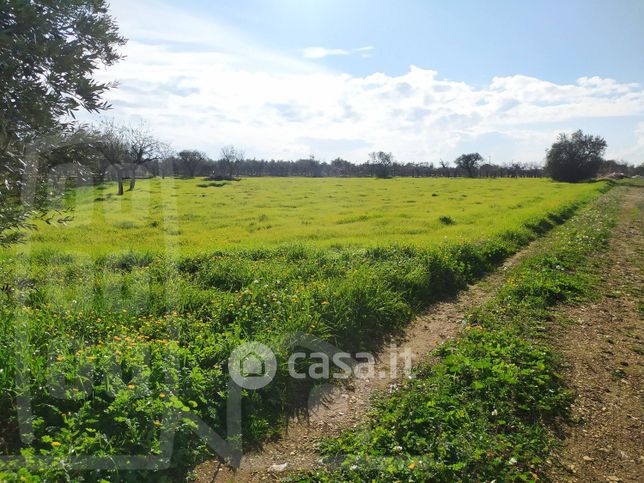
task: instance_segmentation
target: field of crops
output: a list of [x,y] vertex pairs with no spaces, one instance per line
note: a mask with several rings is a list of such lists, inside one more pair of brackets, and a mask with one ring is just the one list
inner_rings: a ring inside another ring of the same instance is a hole
[[[298,407],[297,394],[308,394],[312,381],[289,378],[286,363],[291,335],[302,331],[350,351],[376,348],[382,336],[404,326],[424,306],[464,287],[546,230],[570,217],[579,207],[606,189],[603,183],[567,185],[540,180],[391,179],[260,179],[214,185],[203,180],[144,180],[122,198],[110,195],[113,185],[81,189],[69,195],[76,219],[67,227],[45,227],[33,233],[18,255],[6,252],[0,259],[0,385],[0,447],[9,454],[16,451],[24,401],[29,400],[28,426],[33,436],[22,455],[29,460],[40,454],[49,457],[36,472],[55,481],[79,474],[69,456],[98,455],[164,454],[163,433],[172,432],[175,442],[169,466],[182,472],[207,454],[206,443],[196,436],[192,413],[220,434],[226,434],[226,362],[232,349],[248,339],[264,342],[275,351],[279,365],[273,382],[264,389],[242,393],[244,443],[253,443],[275,434],[288,413]],[[0,479],[28,475],[18,462],[0,468]],[[109,466],[94,471],[93,477],[108,477]],[[146,472],[147,477],[156,481],[160,475]]]

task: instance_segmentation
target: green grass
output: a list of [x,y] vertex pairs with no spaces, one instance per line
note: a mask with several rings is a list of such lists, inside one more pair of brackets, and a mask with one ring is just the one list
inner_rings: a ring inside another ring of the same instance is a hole
[[381,397],[367,424],[325,444],[324,451],[332,469],[304,474],[291,478],[298,481],[537,481],[542,474],[548,453],[555,443],[551,433],[558,419],[566,416],[572,397],[559,374],[559,360],[551,348],[547,334],[553,319],[551,309],[557,304],[574,302],[589,296],[595,278],[589,259],[605,248],[619,203],[611,192],[540,242],[540,249],[513,271],[495,299],[470,313],[464,335],[436,350],[438,362],[418,368],[414,378],[406,383],[392,395]]
[[562,184],[543,179],[487,179],[403,178],[386,180],[349,178],[249,178],[215,187],[202,180],[158,179],[138,181],[136,190],[119,197],[115,195],[115,185],[79,188],[68,200],[74,208],[74,220],[66,226],[45,226],[33,234],[23,250],[51,250],[93,255],[129,250],[172,251],[195,253],[225,248],[268,247],[286,243],[301,243],[324,247],[404,244],[423,247],[443,241],[474,241],[519,228],[528,220],[572,202],[590,199],[603,184]]
[[[305,332],[351,352],[376,349],[384,335],[400,329],[422,308],[463,288],[535,238],[572,216],[579,207],[607,188],[607,184],[561,185],[542,180],[461,180],[247,179],[222,187],[199,188],[196,181],[148,180],[122,198],[94,202],[94,189],[84,188],[71,196],[79,201],[72,226],[39,230],[17,255],[6,253],[0,259],[0,446],[5,453],[23,452],[28,469],[19,470],[49,480],[114,478],[117,473],[109,468],[86,475],[69,466],[70,455],[158,454],[162,429],[177,430],[170,468],[176,476],[209,454],[204,442],[193,434],[190,420],[164,420],[164,413],[190,412],[220,433],[225,433],[227,360],[233,348],[250,338],[267,344],[275,351],[279,365],[274,381],[262,390],[243,393],[243,441],[248,446],[278,433],[289,413],[299,407],[297,395],[307,394],[313,382],[291,379],[287,373],[288,341],[294,332]],[[34,441],[26,446],[18,444],[16,406],[27,386],[32,397]],[[158,472],[117,475],[121,478],[158,480],[169,472],[160,468]],[[401,234],[406,223],[440,227],[421,234]],[[273,216],[283,229],[248,230],[248,220],[270,225]],[[18,469],[0,465],[0,480],[18,480]],[[177,235],[164,232],[164,216],[180,221]],[[334,230],[335,238],[324,240],[305,237],[321,230]],[[16,384],[16,375],[29,368],[28,386]],[[29,463],[36,454],[51,458],[44,467]],[[176,183],[176,191],[145,188],[162,183]],[[307,192],[312,204],[299,204],[291,199]],[[51,381],[65,382],[63,395],[51,390]],[[120,377],[106,377],[109,367],[119,367]],[[227,237],[232,233],[245,241],[234,245]],[[471,203],[475,198],[488,198],[488,206]],[[389,197],[390,210],[378,210]],[[300,223],[305,212],[312,224]],[[170,207],[158,200],[168,195]],[[491,212],[489,204],[506,208]],[[100,215],[105,202],[113,204]],[[448,215],[451,225],[439,220]]]

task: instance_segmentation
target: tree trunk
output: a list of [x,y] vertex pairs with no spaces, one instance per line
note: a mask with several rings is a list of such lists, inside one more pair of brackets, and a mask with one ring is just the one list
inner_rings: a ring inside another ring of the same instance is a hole
[[136,166],[133,166],[131,169],[130,186],[129,188],[131,192],[133,189],[134,191],[136,179]]
[[120,168],[117,168],[116,172],[117,176],[118,190],[117,195],[123,195],[123,184],[122,173]]

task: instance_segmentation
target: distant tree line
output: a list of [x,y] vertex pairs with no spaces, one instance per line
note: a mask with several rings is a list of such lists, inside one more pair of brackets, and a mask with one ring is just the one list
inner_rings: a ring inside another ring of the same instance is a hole
[[62,177],[72,177],[82,184],[117,181],[117,195],[123,195],[125,183],[131,190],[135,189],[137,177],[208,177],[219,180],[230,180],[240,177],[374,177],[378,178],[409,177],[531,178],[549,176],[556,180],[573,182],[613,173],[629,176],[644,174],[644,166],[637,167],[611,160],[602,158],[606,145],[605,140],[598,136],[585,135],[580,131],[570,135],[562,134],[547,152],[545,166],[534,163],[493,164],[478,153],[465,153],[450,162],[397,162],[391,152],[378,151],[370,153],[364,163],[353,163],[339,157],[328,162],[311,157],[295,160],[271,160],[247,158],[242,150],[234,146],[227,146],[221,149],[218,158],[213,159],[202,151],[191,149],[176,151],[156,138],[144,125],[127,126],[105,121],[97,126],[79,126],[58,135],[58,139],[40,152],[40,163],[47,167],[54,184]]
[[[200,150],[182,150],[175,153],[159,142],[155,143],[148,142],[147,145],[155,147],[157,152],[153,155],[149,152],[145,162],[134,165],[143,176],[212,177],[222,179],[232,179],[236,177],[259,177],[263,176],[286,177],[375,177],[379,178],[404,177],[539,177],[544,175],[543,168],[535,164],[513,162],[508,165],[486,163],[480,164],[482,157],[477,153],[459,156],[453,163],[413,162],[402,163],[395,161],[392,154],[381,151],[370,153],[368,160],[362,163],[354,163],[339,157],[329,162],[318,160],[313,156],[296,160],[285,160],[246,158],[241,150],[230,145],[222,149],[218,158],[213,159]],[[121,167],[120,171],[126,177],[133,172],[124,166],[134,166],[128,159],[128,150],[133,151],[132,147],[128,148],[126,144],[120,144],[123,154],[119,157],[125,161],[120,162],[112,158],[98,163],[102,166],[100,178],[109,179],[108,173],[110,167]],[[108,145],[107,155],[114,149],[114,141],[109,141],[113,136],[113,127],[106,131],[95,132],[95,136],[107,135],[107,143],[105,139],[97,146]],[[111,179],[117,179],[119,170],[112,169]],[[127,128],[126,132],[132,133],[131,128]],[[138,138],[147,139],[139,134]]]
[[[219,159],[212,159],[202,152],[195,150],[185,150],[174,153],[160,161],[162,168],[150,170],[182,177],[211,176],[223,178],[272,176],[279,177],[377,177],[381,178],[398,177],[470,177],[493,178],[497,177],[514,178],[528,178],[542,177],[548,174],[545,167],[536,163],[512,162],[508,164],[497,164],[490,162],[484,162],[484,158],[478,153],[462,155],[451,163],[442,160],[437,163],[431,162],[411,162],[403,163],[395,161],[390,153],[377,152],[369,154],[369,159],[362,163],[354,163],[339,157],[329,162],[317,160],[313,156],[296,160],[285,160],[245,158],[242,152],[232,147],[222,149]],[[619,172],[629,176],[644,174],[643,165],[637,167],[612,160],[602,160],[598,169],[599,174],[614,172]]]
[[[543,168],[536,165],[524,163],[514,163],[508,166],[486,163],[468,170],[455,165],[426,162],[412,162],[402,163],[394,161],[384,163],[370,160],[362,163],[353,163],[341,158],[337,158],[329,162],[319,161],[313,158],[306,158],[293,161],[245,159],[237,161],[234,168],[234,176],[268,176],[331,177],[377,177],[381,178],[398,177],[534,177],[543,176]],[[204,170],[202,174],[206,175],[210,167],[217,173],[218,161],[211,161],[211,165],[204,165]]]
[[644,174],[642,166],[637,167],[602,158],[606,142],[598,136],[585,135],[580,131],[569,136],[563,133],[547,152],[545,164],[512,162],[504,165],[491,163],[478,153],[464,153],[451,162],[397,162],[391,153],[382,151],[372,152],[364,163],[353,163],[339,157],[329,162],[317,160],[314,156],[296,160],[270,160],[247,158],[242,150],[233,146],[222,147],[217,159],[213,159],[202,151],[191,149],[175,151],[155,138],[145,127],[119,126],[109,121],[97,126],[80,128],[70,137],[70,141],[48,154],[48,165],[59,167],[57,172],[61,173],[61,166],[72,166],[75,176],[87,182],[117,181],[117,194],[123,194],[126,180],[130,190],[135,189],[137,177],[208,177],[219,180],[231,180],[240,177],[373,177],[380,178],[401,177],[426,177],[531,178],[548,176],[561,181],[577,181],[611,173],[621,173],[627,176]]
[[[115,138],[115,129],[109,125],[107,130],[93,132],[97,147],[103,159],[98,162],[100,179],[115,179],[132,178],[138,174],[144,176],[211,177],[219,179],[232,179],[236,177],[259,177],[263,176],[286,177],[374,177],[378,178],[403,177],[539,177],[544,175],[543,168],[535,164],[513,162],[507,166],[480,162],[484,159],[478,153],[462,155],[452,163],[411,162],[403,163],[395,161],[392,154],[382,151],[370,153],[368,160],[362,163],[353,163],[339,157],[329,162],[317,160],[313,156],[296,160],[285,160],[246,158],[241,150],[232,146],[223,147],[217,160],[198,150],[182,150],[175,153],[162,143],[154,141],[144,134],[133,135],[137,131],[130,128],[122,128],[123,133]],[[121,154],[115,156],[114,152],[120,150]],[[131,188],[135,185],[130,180]],[[118,191],[122,194],[122,186]]]

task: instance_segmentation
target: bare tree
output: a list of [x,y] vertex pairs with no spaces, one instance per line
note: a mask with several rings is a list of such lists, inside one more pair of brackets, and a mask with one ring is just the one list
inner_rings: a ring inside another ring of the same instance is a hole
[[128,143],[123,128],[110,121],[105,121],[97,130],[97,135],[100,139],[97,143],[97,148],[101,154],[105,162],[115,170],[118,186],[117,191],[117,195],[123,195],[123,178],[124,172],[128,159]]
[[369,154],[369,162],[373,167],[373,172],[376,177],[381,178],[387,178],[391,176],[391,172],[393,167],[393,155],[389,152],[377,151],[379,152],[373,152]]
[[440,159],[440,165],[443,176],[449,176],[449,163],[445,161],[442,159]]
[[174,149],[168,144],[162,143],[159,150],[159,158],[156,163],[157,171],[157,175],[161,176],[162,179],[169,175],[171,176],[175,174],[175,169],[174,162],[176,158]]
[[157,162],[160,158],[164,145],[160,142],[142,125],[138,127],[119,126],[112,121],[103,122],[97,133],[100,139],[96,144],[105,162],[115,169],[118,186],[117,195],[123,195],[123,178],[129,173],[131,191],[135,188],[137,168],[148,163]]
[[130,190],[134,190],[135,186],[137,168],[151,162],[155,162],[159,160],[161,152],[161,144],[150,132],[143,124],[138,127],[130,127],[124,128],[126,140],[128,147],[130,174]]
[[244,158],[244,152],[232,145],[222,147],[221,154],[220,165],[225,176],[232,179],[233,178],[235,165],[238,161],[242,161]]

